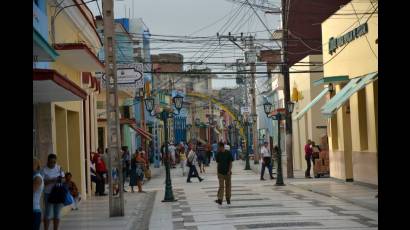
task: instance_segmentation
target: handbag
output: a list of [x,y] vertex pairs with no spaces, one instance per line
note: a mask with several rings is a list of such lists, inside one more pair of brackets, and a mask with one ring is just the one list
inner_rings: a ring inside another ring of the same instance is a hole
[[152,170],[148,169],[144,171],[145,175],[146,178],[149,179],[151,178],[151,171]]
[[66,206],[70,205],[74,203],[74,199],[72,195],[71,196],[70,192],[67,192],[65,198],[64,202],[64,206]]
[[67,192],[69,192],[65,185],[62,182],[62,171],[60,167],[60,175],[57,179],[57,183],[53,186],[50,194],[48,200],[49,203],[56,204],[60,204],[65,202],[65,200]]

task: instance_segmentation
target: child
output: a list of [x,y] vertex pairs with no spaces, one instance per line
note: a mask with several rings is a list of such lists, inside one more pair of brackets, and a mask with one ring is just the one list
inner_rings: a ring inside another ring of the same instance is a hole
[[72,179],[72,174],[69,172],[68,171],[65,175],[65,184],[67,188],[70,192],[74,199],[74,203],[71,205],[73,206],[72,210],[78,210],[78,203],[81,199],[80,194],[76,185],[71,179]]

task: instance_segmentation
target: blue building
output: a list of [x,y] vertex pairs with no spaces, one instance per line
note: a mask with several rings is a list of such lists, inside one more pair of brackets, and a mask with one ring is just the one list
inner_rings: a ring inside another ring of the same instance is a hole
[[48,62],[53,62],[57,58],[58,54],[50,44],[48,37],[48,27],[47,4],[46,0],[37,0],[33,2],[33,68],[37,68],[48,69]]

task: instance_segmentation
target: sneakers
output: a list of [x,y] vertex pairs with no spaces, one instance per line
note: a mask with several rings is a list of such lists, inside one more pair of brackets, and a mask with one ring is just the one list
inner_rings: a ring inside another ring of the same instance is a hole
[[201,183],[204,179],[203,178],[199,178],[199,180]]
[[260,178],[261,182],[262,181],[266,180],[264,178]]
[[216,203],[220,205],[222,205],[222,200],[216,199],[218,200],[215,200]]
[[231,204],[230,200],[227,200],[227,204],[230,205]]

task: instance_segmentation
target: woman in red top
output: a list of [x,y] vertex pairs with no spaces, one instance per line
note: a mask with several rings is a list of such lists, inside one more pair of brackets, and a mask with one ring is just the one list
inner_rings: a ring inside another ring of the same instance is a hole
[[304,148],[305,152],[305,159],[307,163],[307,168],[305,172],[305,178],[313,178],[310,175],[311,165],[312,149],[311,144],[312,144],[311,140],[308,140],[307,143]]

